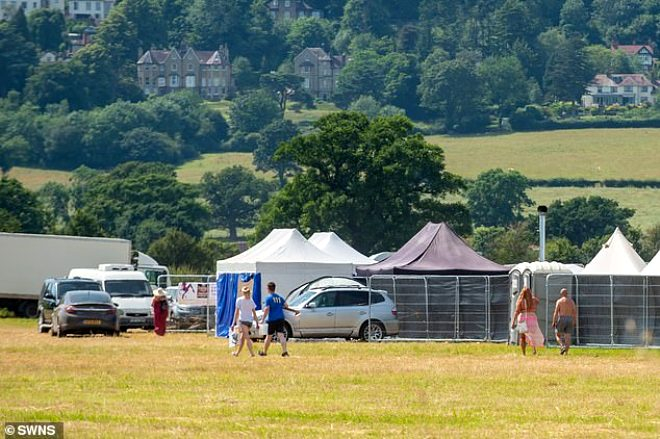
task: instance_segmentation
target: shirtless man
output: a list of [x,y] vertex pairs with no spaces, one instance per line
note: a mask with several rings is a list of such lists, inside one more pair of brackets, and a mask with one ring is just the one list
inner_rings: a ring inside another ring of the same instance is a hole
[[556,338],[561,348],[560,354],[563,355],[569,351],[571,340],[571,335],[574,325],[577,320],[577,308],[575,303],[572,299],[568,297],[568,290],[565,288],[560,291],[561,297],[557,300],[552,322],[552,327],[555,328]]

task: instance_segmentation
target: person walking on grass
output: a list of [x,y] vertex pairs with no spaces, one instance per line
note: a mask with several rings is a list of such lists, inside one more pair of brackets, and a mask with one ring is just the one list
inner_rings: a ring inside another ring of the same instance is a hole
[[537,318],[535,312],[540,300],[532,292],[530,288],[526,287],[521,292],[519,297],[516,303],[516,307],[512,323],[512,330],[519,326],[519,342],[523,355],[526,355],[526,346],[529,345],[533,348],[533,354],[537,355],[537,347],[542,347],[544,342],[544,337],[539,327]]
[[560,297],[557,301],[552,320],[552,327],[555,328],[556,339],[561,348],[560,355],[567,354],[571,344],[571,336],[574,326],[577,321],[577,307],[574,301],[569,297],[567,288],[563,288],[560,292]]
[[166,291],[162,288],[159,288],[153,292],[152,306],[154,329],[155,335],[164,336],[166,332],[166,326],[169,313],[169,308]]
[[[238,356],[246,343],[250,356],[254,357],[253,344],[249,332],[254,321],[256,321],[256,327],[259,328],[259,325],[256,313],[256,306],[251,297],[251,291],[249,286],[243,286],[241,289],[242,297],[238,298],[236,302],[234,317],[232,325],[232,331],[240,330],[240,339],[238,347],[232,354],[234,356]],[[236,328],[238,324],[241,328]]]
[[285,329],[285,323],[284,310],[288,310],[294,312],[297,316],[300,312],[299,311],[289,308],[284,298],[279,295],[275,292],[276,286],[274,282],[267,283],[268,296],[265,302],[265,307],[261,323],[267,322],[268,326],[268,333],[265,339],[263,351],[259,351],[259,356],[266,356],[274,334],[278,337],[282,347],[282,357],[289,357],[287,347],[287,341],[284,333]]

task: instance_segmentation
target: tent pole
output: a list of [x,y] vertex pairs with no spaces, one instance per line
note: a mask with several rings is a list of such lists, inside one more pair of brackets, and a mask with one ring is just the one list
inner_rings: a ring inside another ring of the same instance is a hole
[[459,305],[460,283],[460,277],[456,275],[455,300],[455,331],[454,340],[457,340],[459,337],[459,326],[460,322],[459,317],[460,308]]
[[610,337],[611,341],[611,345],[614,345],[614,320],[613,299],[613,290],[614,292],[613,276],[611,275],[609,276],[610,282],[610,310],[611,326]]
[[426,309],[426,331],[427,339],[431,338],[430,337],[429,324],[429,306],[428,287],[428,283],[427,276],[423,277],[425,289]]

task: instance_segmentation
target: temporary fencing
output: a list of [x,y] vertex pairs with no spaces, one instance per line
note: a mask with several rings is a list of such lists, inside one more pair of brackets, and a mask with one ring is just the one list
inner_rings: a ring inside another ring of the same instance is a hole
[[214,275],[194,274],[187,274],[183,275],[162,275],[158,277],[158,284],[173,285],[167,288],[170,307],[169,329],[173,330],[193,332],[205,332],[209,335],[213,335],[215,330],[216,308],[216,295],[217,287]]

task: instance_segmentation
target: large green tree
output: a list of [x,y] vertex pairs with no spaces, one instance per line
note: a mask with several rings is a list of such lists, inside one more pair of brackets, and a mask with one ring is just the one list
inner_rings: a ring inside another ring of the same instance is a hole
[[258,171],[268,171],[272,170],[276,172],[280,186],[283,187],[286,182],[286,171],[298,169],[293,162],[283,157],[275,158],[274,156],[277,149],[281,144],[289,140],[299,133],[296,127],[290,120],[277,120],[267,126],[260,132],[257,147],[254,151],[253,163]]
[[496,107],[500,128],[502,125],[502,118],[509,115],[517,108],[529,102],[529,88],[528,81],[521,63],[516,57],[512,56],[499,58],[489,58],[479,65],[478,72],[479,76],[482,80],[484,89],[488,102]]
[[414,134],[412,124],[406,117],[398,116],[369,120],[365,115],[351,112],[341,112],[325,116],[315,123],[315,130],[308,135],[296,137],[282,146],[276,155],[283,155],[291,159],[304,170],[287,183],[262,209],[256,231],[258,238],[266,235],[274,227],[298,227],[305,235],[315,231],[333,230],[361,251],[366,252],[395,249],[408,239],[427,221],[448,221],[460,234],[470,231],[469,215],[464,205],[457,203],[444,203],[442,198],[463,188],[462,179],[445,171],[444,154],[440,148],[426,142],[420,134]]
[[620,207],[616,201],[598,196],[589,197],[577,197],[566,201],[556,200],[549,205],[547,216],[547,233],[549,237],[564,237],[570,240],[573,244],[581,246],[586,241],[593,238],[599,238],[612,233],[616,227],[620,227],[626,233],[630,228],[629,220],[636,212],[632,209]]
[[233,166],[214,174],[210,173],[205,173],[200,184],[202,195],[210,205],[212,221],[215,226],[228,229],[230,239],[237,240],[237,231],[238,227],[249,228],[254,226],[257,212],[267,200],[273,188],[272,184],[255,176],[252,172],[240,166]]
[[11,24],[5,21],[0,21],[0,97],[5,97],[10,90],[22,91],[28,72],[31,67],[37,64],[36,50],[33,44],[28,40]]
[[239,132],[246,133],[258,132],[266,126],[276,120],[282,118],[282,112],[277,101],[273,96],[271,92],[266,90],[254,90],[238,96],[231,103],[229,113],[230,125],[233,133]]
[[45,51],[50,50],[60,50],[61,46],[64,41],[64,33],[66,29],[64,16],[62,12],[56,9],[40,8],[31,12],[28,17],[28,26],[32,40],[40,49]]
[[508,226],[523,219],[522,212],[525,207],[533,204],[525,192],[530,186],[528,179],[517,171],[504,171],[500,169],[491,169],[480,174],[470,186],[467,192],[468,205],[475,225],[486,226]]
[[[7,222],[7,230],[0,224],[0,231],[5,231],[31,233],[43,233],[48,225],[46,218],[46,214],[36,195],[27,190],[18,180],[4,177],[0,177],[0,213],[0,223],[4,222],[3,219]],[[16,230],[16,225],[20,225],[20,230]]]

